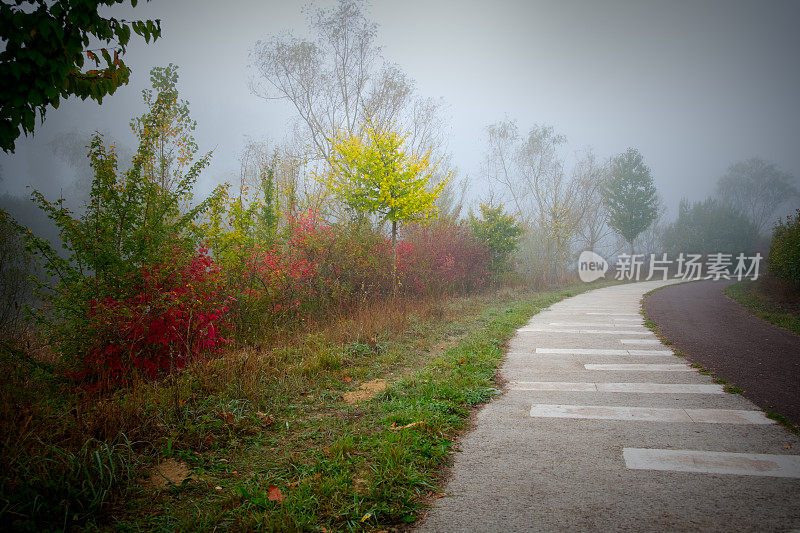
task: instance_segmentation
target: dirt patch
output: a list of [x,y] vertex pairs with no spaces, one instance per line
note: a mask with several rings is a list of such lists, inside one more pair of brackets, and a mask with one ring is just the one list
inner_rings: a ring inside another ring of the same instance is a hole
[[358,389],[346,393],[342,396],[346,404],[353,405],[368,400],[376,396],[380,393],[386,390],[387,386],[386,380],[380,379],[376,379],[361,384]]
[[152,469],[150,476],[145,480],[144,485],[149,488],[154,489],[161,489],[171,485],[180,486],[185,480],[193,478],[186,463],[173,459],[166,459]]

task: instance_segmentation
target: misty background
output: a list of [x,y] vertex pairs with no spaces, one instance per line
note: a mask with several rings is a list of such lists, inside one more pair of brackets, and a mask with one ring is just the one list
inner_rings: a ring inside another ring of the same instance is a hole
[[[675,218],[681,198],[699,202],[713,193],[716,182],[732,164],[758,156],[797,178],[800,174],[800,108],[797,101],[800,73],[796,53],[800,48],[800,6],[797,2],[716,1],[612,1],[522,2],[440,1],[372,2],[366,12],[378,25],[376,40],[384,60],[397,65],[414,84],[416,94],[440,104],[443,147],[461,179],[468,180],[466,204],[475,205],[495,192],[487,174],[487,125],[512,119],[523,134],[536,124],[548,125],[566,138],[563,157],[574,162],[588,147],[602,160],[636,146],[650,168],[670,220]],[[304,1],[270,1],[152,0],[136,8],[107,9],[107,14],[126,19],[161,19],[162,37],[150,45],[134,38],[124,59],[132,69],[131,82],[99,104],[72,98],[50,112],[33,137],[19,138],[15,154],[0,154],[2,204],[25,223],[35,210],[27,199],[31,186],[50,198],[82,199],[90,182],[85,147],[92,132],[100,131],[121,150],[123,161],[137,143],[127,124],[145,110],[140,91],[150,86],[148,73],[152,66],[179,65],[181,97],[189,101],[200,152],[214,151],[210,167],[201,174],[197,196],[205,195],[221,182],[237,182],[242,154],[248,141],[284,142],[291,134],[295,113],[288,101],[260,99],[249,87],[255,75],[250,54],[257,42],[286,32],[309,37]],[[323,8],[335,2],[317,2]]]

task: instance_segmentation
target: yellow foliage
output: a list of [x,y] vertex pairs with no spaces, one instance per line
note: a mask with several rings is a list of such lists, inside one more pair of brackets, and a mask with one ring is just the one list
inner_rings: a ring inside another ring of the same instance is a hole
[[325,181],[329,189],[344,200],[350,208],[360,211],[377,214],[384,220],[394,222],[424,222],[436,217],[435,202],[450,179],[450,175],[432,187],[432,178],[436,170],[436,164],[430,164],[430,152],[420,155],[408,152],[405,146],[407,136],[390,129],[382,130],[369,126],[363,136],[340,134],[335,136],[333,146],[332,167]]

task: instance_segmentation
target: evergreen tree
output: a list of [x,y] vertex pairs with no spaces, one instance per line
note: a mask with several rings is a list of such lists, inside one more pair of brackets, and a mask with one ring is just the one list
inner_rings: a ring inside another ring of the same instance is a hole
[[655,221],[658,213],[658,194],[650,170],[644,162],[643,157],[639,151],[634,148],[629,148],[626,152],[613,158],[612,163],[611,178],[603,190],[603,198],[609,212],[609,225],[630,244],[631,254],[633,254],[633,242],[646,228]]

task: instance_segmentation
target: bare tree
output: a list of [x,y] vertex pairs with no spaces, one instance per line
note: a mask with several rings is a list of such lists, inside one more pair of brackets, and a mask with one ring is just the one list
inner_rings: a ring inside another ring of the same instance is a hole
[[665,217],[667,213],[667,208],[660,195],[657,197],[657,211],[656,216],[652,223],[640,234],[636,241],[638,252],[645,255],[645,259],[648,260],[651,254],[657,254],[664,251],[663,239],[666,226]]
[[760,234],[769,229],[770,222],[776,222],[780,215],[779,210],[786,204],[797,200],[800,192],[792,175],[780,170],[773,164],[756,157],[731,165],[725,175],[718,180],[716,189],[717,195],[722,201],[748,217],[758,228]]
[[332,9],[309,9],[309,26],[315,38],[311,40],[285,34],[257,42],[249,57],[257,75],[250,80],[251,92],[265,99],[283,99],[291,103],[304,127],[301,131],[306,142],[313,146],[316,158],[329,162],[333,135],[337,133],[360,134],[367,123],[378,128],[393,125],[412,132],[412,147],[417,151],[436,151],[442,142],[437,135],[438,105],[435,101],[415,98],[413,82],[399,67],[383,60],[380,47],[376,45],[377,24],[367,18],[361,0],[340,0]]
[[261,140],[248,139],[245,144],[239,156],[240,166],[239,187],[240,197],[246,189],[255,190],[261,188],[261,176],[265,169],[274,166],[277,155],[277,151],[267,141]]
[[539,225],[550,230],[550,227],[566,221],[567,212],[574,200],[574,189],[571,182],[564,174],[563,162],[558,153],[558,148],[567,141],[563,135],[556,134],[551,126],[534,125],[516,152],[523,193],[534,200],[533,209],[528,211],[537,217]]
[[566,268],[575,257],[576,248],[596,250],[607,245],[613,238],[602,194],[610,174],[610,162],[598,159],[590,149],[578,155],[570,171],[566,169],[564,153],[566,138],[556,132],[552,126],[534,125],[525,136],[521,136],[516,121],[507,119],[487,126],[488,142],[484,168],[489,183],[494,186],[490,192],[493,198],[503,203],[529,230],[523,241],[519,254],[522,259],[522,267],[535,277],[548,281],[556,277],[566,279]]
[[601,242],[613,232],[608,224],[608,214],[603,201],[602,190],[609,176],[609,165],[607,161],[599,161],[591,150],[587,150],[577,162],[573,170],[573,179],[577,184],[579,190],[577,204],[577,210],[581,216],[577,228],[576,237],[582,249],[595,251]]
[[516,123],[510,119],[490,125],[487,129],[489,143],[486,164],[487,177],[498,185],[515,215],[533,231],[537,244],[545,252],[538,257],[543,264],[545,277],[557,272],[562,281],[566,276],[566,268],[571,256],[571,243],[581,222],[582,182],[574,172],[572,176],[566,173],[560,151],[566,140],[564,136],[556,133],[551,126],[534,125],[525,137],[520,136]]
[[497,185],[500,191],[492,189],[491,193],[500,197],[501,201],[514,216],[523,221],[529,222],[531,214],[526,203],[526,191],[520,186],[516,155],[517,147],[520,137],[516,121],[506,119],[506,120],[492,124],[487,127],[487,152],[485,157],[484,168],[485,174],[488,181]]

